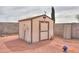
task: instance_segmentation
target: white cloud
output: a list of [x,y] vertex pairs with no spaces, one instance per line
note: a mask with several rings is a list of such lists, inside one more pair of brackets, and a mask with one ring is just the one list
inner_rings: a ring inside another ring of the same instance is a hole
[[19,19],[31,17],[35,15],[39,15],[44,13],[45,9],[46,11],[48,16],[51,12],[51,7],[47,6],[7,6],[3,7],[5,6],[0,6],[0,21],[6,21],[4,22],[8,21],[9,22],[14,21],[18,21]]

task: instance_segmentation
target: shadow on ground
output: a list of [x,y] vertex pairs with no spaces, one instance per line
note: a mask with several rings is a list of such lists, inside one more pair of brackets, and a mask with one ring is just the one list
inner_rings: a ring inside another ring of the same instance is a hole
[[50,43],[51,41],[52,40],[48,40],[35,43],[31,44],[29,44],[24,41],[19,39],[15,39],[15,40],[8,41],[4,43],[8,49],[12,51],[13,52],[18,51],[31,50],[39,48]]
[[[15,39],[17,40],[13,40],[6,42],[5,43],[6,47],[12,51],[20,51],[28,49],[28,47],[26,43],[27,42],[21,41],[23,40]],[[26,46],[27,46],[27,47],[26,48]]]

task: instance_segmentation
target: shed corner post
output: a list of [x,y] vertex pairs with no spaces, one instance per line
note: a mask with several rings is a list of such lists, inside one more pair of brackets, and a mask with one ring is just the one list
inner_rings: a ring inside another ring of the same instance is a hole
[[73,38],[72,34],[73,28],[73,23],[71,23],[71,40]]
[[39,22],[39,42],[40,40],[40,20]]
[[18,27],[18,39],[22,39],[20,37],[20,22],[19,20]]
[[32,38],[33,34],[33,22],[31,18],[31,45],[33,42],[33,36]]

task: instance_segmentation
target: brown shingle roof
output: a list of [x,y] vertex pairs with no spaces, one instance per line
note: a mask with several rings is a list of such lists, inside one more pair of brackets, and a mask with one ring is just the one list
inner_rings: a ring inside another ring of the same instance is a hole
[[41,15],[33,17],[32,17],[20,20],[19,21],[19,22],[24,21],[30,20],[43,16],[45,16],[51,19],[49,16],[45,15]]

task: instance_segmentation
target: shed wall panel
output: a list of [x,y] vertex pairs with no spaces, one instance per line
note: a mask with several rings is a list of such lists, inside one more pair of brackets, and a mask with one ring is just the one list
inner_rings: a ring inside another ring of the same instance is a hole
[[19,23],[19,27],[20,31],[19,29],[19,34],[20,38],[21,38],[26,41],[30,43],[31,41],[31,21],[29,20],[27,21],[23,21]]

